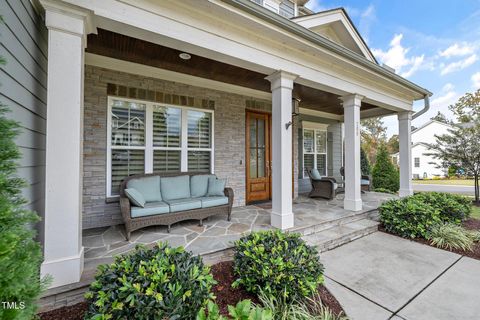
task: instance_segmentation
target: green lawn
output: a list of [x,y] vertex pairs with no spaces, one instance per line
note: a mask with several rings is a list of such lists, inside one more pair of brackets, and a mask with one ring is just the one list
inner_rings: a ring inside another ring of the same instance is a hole
[[471,217],[476,219],[480,219],[480,207],[474,206],[472,206],[472,212]]
[[458,185],[473,186],[474,184],[474,180],[470,179],[469,180],[457,179],[444,179],[440,180],[413,180],[413,184],[425,184],[446,185]]

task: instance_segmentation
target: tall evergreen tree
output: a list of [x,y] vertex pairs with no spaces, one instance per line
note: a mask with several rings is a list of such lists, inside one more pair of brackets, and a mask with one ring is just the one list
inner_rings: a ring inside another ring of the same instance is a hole
[[[39,273],[40,266],[42,259],[40,244],[34,240],[35,234],[33,226],[40,218],[33,212],[25,209],[26,201],[23,197],[21,191],[26,184],[24,180],[18,178],[17,172],[18,161],[21,155],[14,139],[19,133],[19,124],[14,121],[7,119],[6,114],[8,110],[6,106],[0,103],[0,304],[0,319],[32,319],[36,311],[36,302],[43,286]],[[0,61],[1,65],[5,63],[4,59]]]
[[362,175],[370,175],[371,168],[370,163],[363,148],[361,148],[361,171]]
[[381,144],[378,149],[376,157],[376,162],[373,168],[372,173],[372,182],[374,189],[386,189],[396,193],[399,189],[399,173],[394,165],[391,160],[389,154],[385,145]]

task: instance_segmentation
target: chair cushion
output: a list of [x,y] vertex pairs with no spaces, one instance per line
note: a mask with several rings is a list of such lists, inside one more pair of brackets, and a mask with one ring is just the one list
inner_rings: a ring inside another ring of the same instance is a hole
[[370,181],[366,179],[361,179],[361,185],[369,185],[370,183]]
[[186,175],[170,177],[162,177],[160,182],[163,200],[172,200],[179,199],[190,198],[190,176]]
[[132,188],[135,189],[140,193],[141,193],[145,200],[145,202],[155,202],[162,201],[162,196],[160,190],[160,176],[151,176],[149,177],[143,177],[135,179],[129,180],[127,184],[127,188],[130,189]]
[[213,207],[217,206],[224,205],[228,204],[228,197],[222,196],[210,196],[208,197],[204,197],[198,198],[201,200],[202,204],[202,208],[206,208]]
[[170,200],[165,201],[170,205],[170,212],[176,212],[189,210],[201,208],[202,206],[202,201],[197,198],[186,198],[182,199],[178,199]]
[[144,208],[140,207],[134,206],[131,207],[131,217],[134,218],[155,215],[168,213],[170,212],[169,205],[166,203],[161,201],[159,202],[154,202],[146,203]]
[[209,177],[208,184],[208,189],[207,196],[224,196],[224,191],[226,183],[226,179],[217,179],[216,175],[211,177]]
[[216,177],[213,175],[195,175],[190,177],[190,189],[191,197],[195,198],[199,197],[203,197],[206,196],[208,189],[208,181],[209,177]]
[[318,170],[319,169],[312,169],[311,172],[312,178],[316,180],[320,180],[321,178],[321,176]]
[[142,194],[137,190],[133,188],[128,189],[128,188],[124,190],[124,191],[127,197],[131,202],[134,205],[142,208],[145,206],[145,202],[146,202]]

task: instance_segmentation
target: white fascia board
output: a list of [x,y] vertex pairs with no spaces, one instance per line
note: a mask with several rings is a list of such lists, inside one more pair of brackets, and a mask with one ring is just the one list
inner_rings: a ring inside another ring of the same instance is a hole
[[244,87],[204,78],[154,67],[122,60],[90,53],[85,53],[85,64],[98,67],[119,71],[127,73],[175,82],[182,83],[194,86],[232,93],[267,100],[271,100],[271,93]]
[[[328,55],[333,59],[333,54],[298,36],[297,45],[276,42],[271,38],[263,38],[261,32],[255,33],[228,20],[243,18],[253,20],[251,24],[257,23],[277,34],[282,39],[296,37],[257,18],[249,16],[240,10],[215,0],[206,3],[197,1],[175,2],[164,1],[153,3],[139,0],[135,2],[136,6],[113,0],[96,1],[84,0],[75,0],[76,4],[92,10],[97,16],[97,27],[115,31],[120,30],[124,34],[214,59],[270,75],[274,70],[283,70],[300,76],[297,82],[338,94],[358,93],[367,97],[382,107],[389,107],[398,110],[411,110],[412,100],[416,97],[409,90],[397,91],[402,87],[388,79],[378,79],[379,75],[372,72],[363,67],[355,66],[345,59],[336,59],[337,63],[328,62]],[[208,5],[209,12],[201,12],[199,8],[192,14],[195,5]],[[368,75],[359,74],[361,69],[368,72],[377,79],[368,79]],[[221,18],[210,11],[214,9],[224,12]],[[312,55],[308,50],[318,52]]]

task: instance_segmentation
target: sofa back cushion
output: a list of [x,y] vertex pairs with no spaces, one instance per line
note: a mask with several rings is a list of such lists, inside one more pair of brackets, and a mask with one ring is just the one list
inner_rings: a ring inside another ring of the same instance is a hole
[[144,198],[145,202],[151,202],[162,201],[162,195],[160,189],[160,180],[161,182],[160,176],[151,176],[147,177],[143,177],[129,180],[127,184],[127,188],[132,188],[137,190]]
[[311,175],[314,180],[320,180],[322,178],[318,170],[318,169],[315,168],[311,170]]
[[224,191],[226,183],[226,179],[219,179],[215,176],[211,177],[209,177],[208,183],[208,187],[207,196],[224,196]]
[[160,182],[162,195],[163,199],[167,201],[172,200],[186,198],[190,198],[191,194],[190,193],[190,176],[186,175],[171,177],[162,177]]
[[128,189],[128,188],[124,190],[124,191],[130,202],[136,206],[140,207],[144,207],[146,202],[143,196],[140,192],[133,188]]
[[209,177],[215,177],[215,175],[210,175],[212,174],[206,175],[195,175],[191,176],[190,181],[190,187],[191,197],[195,198],[199,197],[203,197],[206,196],[208,189],[208,185]]

